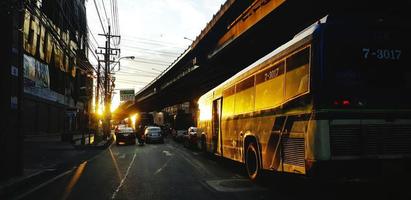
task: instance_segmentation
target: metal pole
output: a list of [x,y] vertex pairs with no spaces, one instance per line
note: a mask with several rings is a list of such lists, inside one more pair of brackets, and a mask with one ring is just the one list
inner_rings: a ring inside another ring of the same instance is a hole
[[106,138],[110,136],[111,126],[111,85],[110,87],[111,79],[111,75],[110,62],[111,64],[110,57],[112,53],[111,50],[111,28],[109,24],[108,26],[108,35],[109,35],[107,40],[108,42],[108,49],[109,49],[107,61],[107,72],[108,76],[107,87],[108,97],[107,102],[108,100],[107,109],[107,127]]
[[[109,136],[110,132],[110,127],[111,113],[110,109],[111,105],[111,89],[110,84],[111,74],[111,70],[110,66],[111,62],[115,62],[110,59],[111,55],[116,55],[121,50],[116,48],[111,48],[110,43],[112,37],[121,37],[117,35],[111,35],[111,28],[112,27],[108,26],[108,33],[106,34],[98,34],[106,37],[106,42],[104,47],[99,47],[100,49],[104,49],[104,53],[101,52],[96,54],[103,54],[104,58],[103,62],[105,63],[104,82],[104,90],[105,88],[104,97],[104,105],[105,109],[104,116],[104,123],[103,127],[104,137],[105,137]],[[117,53],[113,54],[113,49]]]
[[98,111],[100,96],[100,81],[101,83],[100,74],[100,67],[101,69],[100,61],[98,61],[97,76],[96,94],[95,105],[95,113],[99,112]]
[[105,65],[105,80],[104,78],[105,84],[104,82],[105,88],[105,113],[104,120],[105,118],[104,129],[104,138],[106,139],[109,133],[110,127],[110,121],[109,117],[110,111],[110,80],[109,82],[110,76],[110,56],[111,52],[110,45],[111,32],[111,28],[109,25],[108,30],[108,32],[107,39],[105,47],[105,53],[104,57]]

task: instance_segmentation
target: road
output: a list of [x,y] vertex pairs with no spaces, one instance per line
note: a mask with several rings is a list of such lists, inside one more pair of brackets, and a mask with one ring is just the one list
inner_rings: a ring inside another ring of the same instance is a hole
[[93,157],[70,169],[62,172],[50,179],[25,192],[21,192],[15,199],[139,199],[143,200],[148,199],[152,200],[161,199],[193,199],[197,200],[224,199],[308,199],[411,199],[411,193],[408,188],[410,184],[396,184],[396,180],[389,182],[365,182],[352,180],[343,182],[316,182],[303,178],[268,174],[265,182],[258,184],[247,181],[242,165],[225,160],[208,156],[201,153],[184,148],[182,145],[167,138],[165,144],[154,144],[122,146],[113,145]]

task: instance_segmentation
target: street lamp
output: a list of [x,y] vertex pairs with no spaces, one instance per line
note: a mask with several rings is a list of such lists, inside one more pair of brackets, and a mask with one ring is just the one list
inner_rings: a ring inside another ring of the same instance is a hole
[[[111,87],[106,88],[108,89],[107,93],[108,97],[107,96],[108,100],[108,105],[106,105],[106,112],[110,112],[111,111],[107,111],[110,109],[111,101],[112,92],[114,88],[115,76],[111,77],[111,75],[108,77],[110,78],[112,82]],[[109,74],[112,74],[111,73],[117,64],[119,65],[118,72],[120,69],[120,60],[123,59],[133,59],[131,60],[135,59],[135,56],[123,56],[125,57],[120,57],[116,62],[116,63],[110,70]]]
[[134,60],[135,58],[135,56],[123,56],[125,57],[120,57],[116,62],[116,63],[110,70],[110,72],[114,70],[115,67],[118,63],[119,67],[117,71],[121,70],[120,69],[120,60],[123,59],[129,59]]
[[[121,57],[116,61],[110,61],[105,63],[109,65],[111,63],[115,62],[114,66],[112,67],[106,65],[107,67],[105,71],[104,86],[105,87],[104,92],[104,118],[105,124],[103,132],[104,132],[104,137],[106,138],[109,136],[110,132],[111,111],[110,110],[111,104],[112,92],[114,88],[115,77],[111,77],[112,72],[117,64],[119,64],[121,59],[133,59],[136,57],[132,56],[123,56],[125,57]],[[120,70],[120,65],[119,65],[119,69],[117,70]],[[97,85],[99,86],[99,82]]]
[[[125,56],[121,57],[117,60],[115,65],[111,68],[109,74],[111,74],[113,70],[118,63],[119,67],[117,71],[121,70],[120,69],[120,60],[123,59],[130,59],[134,60],[135,58],[135,56]],[[114,85],[115,79],[114,75],[111,79],[111,75],[110,75],[110,78],[112,82],[111,88],[110,86],[108,93],[109,97],[109,106],[111,103],[111,95],[113,94],[111,94],[114,89]],[[108,109],[110,109],[109,107]],[[107,107],[106,108],[107,110]]]
[[194,40],[186,37],[184,37],[184,39],[194,42]]

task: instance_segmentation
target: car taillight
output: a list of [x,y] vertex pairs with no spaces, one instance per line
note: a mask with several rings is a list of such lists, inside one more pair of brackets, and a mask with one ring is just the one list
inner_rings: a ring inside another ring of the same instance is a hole
[[332,103],[334,107],[343,108],[358,108],[365,107],[367,104],[368,103],[364,100],[356,98],[343,98],[339,99],[336,99],[332,101]]

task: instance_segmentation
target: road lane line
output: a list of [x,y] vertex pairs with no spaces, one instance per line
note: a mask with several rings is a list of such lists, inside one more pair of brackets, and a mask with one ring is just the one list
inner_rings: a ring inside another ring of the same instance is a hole
[[167,156],[173,156],[173,154],[168,151],[164,150],[162,152]]
[[51,183],[68,174],[72,172],[75,168],[72,169],[58,175],[47,181],[41,184],[30,190],[15,198],[17,200],[22,199],[34,192],[46,186]]
[[[15,198],[16,200],[25,198],[25,197],[38,190],[42,188],[64,176],[74,171],[79,166],[74,166],[73,168],[58,175],[46,181],[35,187],[24,193],[20,195]],[[89,162],[93,161],[99,157],[101,157],[102,156],[104,151],[103,151],[95,155],[91,158],[85,161]],[[49,171],[54,171],[57,169],[45,169],[40,172]],[[107,148],[110,148],[112,144],[109,144],[111,145]]]
[[132,159],[132,160],[129,165],[126,172],[125,176],[124,176],[116,190],[114,192],[111,199],[115,199],[116,196],[120,189],[123,185],[128,175],[132,165],[133,165],[136,155],[135,152]]
[[156,171],[153,175],[157,175],[159,173],[166,167],[167,167],[168,164],[170,160],[172,160],[173,157],[170,158],[166,161],[164,165],[157,170]]

